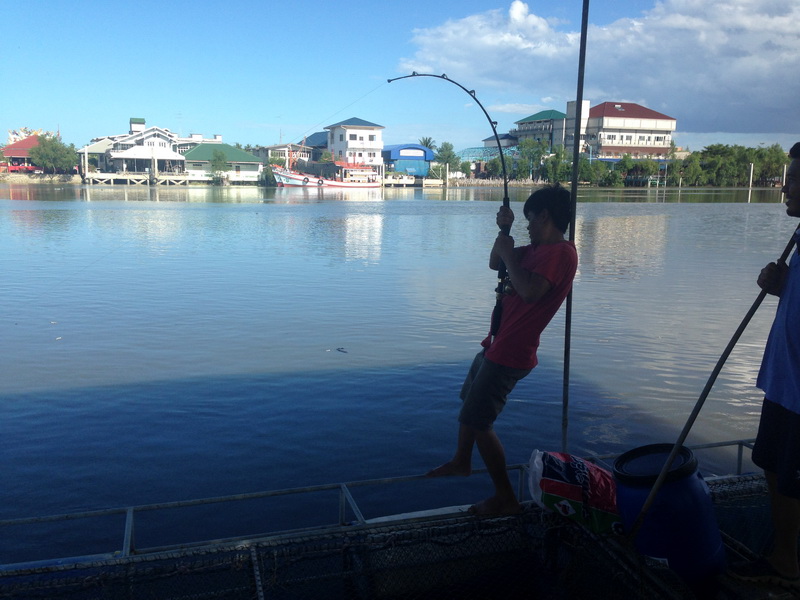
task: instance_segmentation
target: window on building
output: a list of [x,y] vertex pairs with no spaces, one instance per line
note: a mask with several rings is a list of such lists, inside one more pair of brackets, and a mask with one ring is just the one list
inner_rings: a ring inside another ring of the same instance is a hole
[[364,139],[363,136],[359,136],[358,139],[358,141],[362,141],[363,143]]
[[376,141],[376,135],[369,135],[369,141],[372,142]]
[[344,136],[345,135],[341,134],[339,136],[339,142],[344,141]]
[[352,141],[356,141],[357,139],[357,135],[355,134],[349,134],[349,140]]

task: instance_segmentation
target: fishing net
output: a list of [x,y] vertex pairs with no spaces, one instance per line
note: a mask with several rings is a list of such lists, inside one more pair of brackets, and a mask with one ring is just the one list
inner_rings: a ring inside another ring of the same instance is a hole
[[[59,564],[0,572],[0,598],[96,600],[115,599],[201,600],[208,599],[379,599],[396,600],[522,598],[562,599],[575,598],[629,599],[634,598],[693,598],[693,593],[667,568],[634,553],[621,537],[596,535],[568,520],[530,505],[520,516],[480,519],[464,515],[373,526],[336,527],[322,532],[276,535],[261,540],[241,541],[71,564]],[[746,556],[766,543],[769,514],[762,479],[743,477],[726,482],[709,482],[722,530],[735,556]],[[723,578],[722,589],[726,598],[760,598],[751,589]]]
[[167,600],[234,599],[352,599],[515,598],[579,598],[590,592],[604,598],[661,597],[655,581],[643,586],[629,566],[621,564],[599,539],[586,534],[581,528],[532,507],[520,516],[479,520],[469,517],[314,535],[296,536],[235,545],[60,566],[6,573],[0,584],[0,598],[61,599],[81,600],[134,598]]

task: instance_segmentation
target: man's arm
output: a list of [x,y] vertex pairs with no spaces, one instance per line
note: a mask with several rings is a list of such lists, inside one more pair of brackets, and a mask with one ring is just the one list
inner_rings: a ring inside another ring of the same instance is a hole
[[500,233],[495,241],[491,254],[490,267],[497,269],[493,264],[499,265],[499,260],[504,263],[510,280],[515,291],[525,302],[530,303],[536,302],[549,292],[552,287],[551,283],[545,278],[538,274],[524,269],[520,264],[521,253],[519,248],[515,248],[513,238]]

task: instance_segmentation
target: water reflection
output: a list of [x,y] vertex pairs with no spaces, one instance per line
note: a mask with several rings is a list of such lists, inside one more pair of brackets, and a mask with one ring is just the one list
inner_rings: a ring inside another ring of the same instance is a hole
[[[24,201],[67,201],[78,200],[91,201],[112,200],[172,202],[222,202],[239,203],[260,202],[283,203],[319,203],[329,201],[432,200],[501,202],[503,195],[502,184],[495,187],[407,188],[381,188],[350,190],[311,187],[297,188],[268,188],[249,186],[88,186],[55,183],[51,184],[0,184],[0,200],[6,199]],[[780,189],[774,188],[581,188],[577,189],[579,202],[670,203],[781,203]],[[523,202],[531,192],[529,188],[510,186],[508,192],[511,202]]]
[[344,256],[350,260],[356,259],[360,260],[379,261],[381,257],[381,250],[383,235],[383,217],[379,215],[355,215],[345,219]]
[[155,186],[122,185],[118,186],[79,186],[81,199],[91,202],[106,201],[145,202],[220,203],[244,203],[259,202],[264,199],[264,188],[249,186]]
[[576,242],[580,255],[579,275],[590,275],[600,277],[636,277],[643,273],[652,273],[660,268],[663,263],[669,217],[664,214],[597,217],[593,219],[581,218],[576,221]]

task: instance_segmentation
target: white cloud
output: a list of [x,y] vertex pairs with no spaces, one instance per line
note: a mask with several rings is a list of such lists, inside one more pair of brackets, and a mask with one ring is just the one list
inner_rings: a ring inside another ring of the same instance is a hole
[[[799,132],[797,100],[800,96],[800,79],[797,75],[800,13],[800,3],[790,0],[663,0],[637,19],[621,19],[604,26],[589,26],[584,95],[593,104],[605,101],[633,101],[676,118],[679,130],[697,132]],[[401,69],[409,71],[444,73],[485,97],[493,93],[492,104],[499,113],[517,104],[522,119],[531,107],[564,110],[567,101],[575,98],[580,28],[574,24],[569,28],[544,14],[534,14],[528,4],[514,0],[507,10],[493,10],[413,32],[413,43],[418,47],[413,57],[402,60]]]
[[523,114],[527,116],[546,109],[550,107],[544,105],[538,104],[511,103],[509,104],[501,104],[491,105],[487,107],[487,111],[491,113],[508,113],[516,115]]

